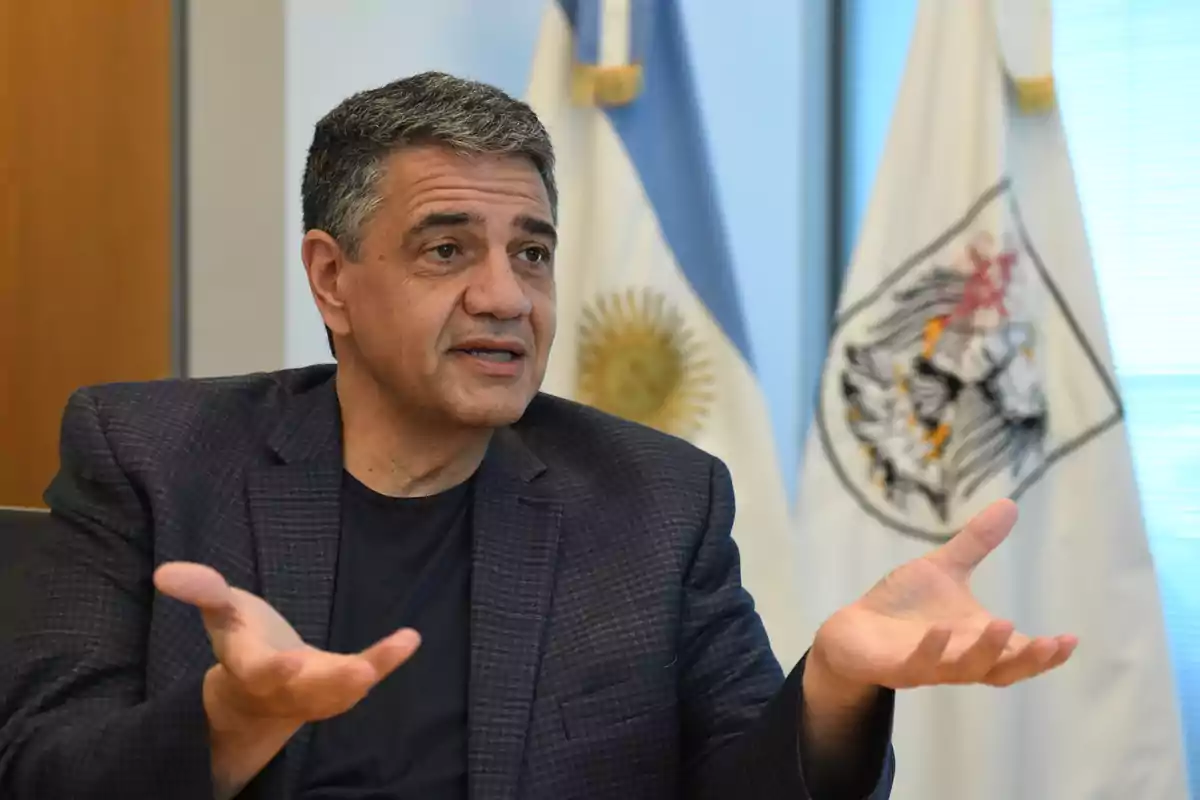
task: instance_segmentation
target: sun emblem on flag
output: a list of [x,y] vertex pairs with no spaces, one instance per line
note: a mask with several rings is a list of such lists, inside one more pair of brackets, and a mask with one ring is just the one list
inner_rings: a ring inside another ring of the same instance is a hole
[[1121,420],[1122,409],[1113,378],[1101,366],[1033,246],[1007,179],[988,191],[965,217],[882,280],[875,290],[840,314],[822,383],[818,427],[827,453],[841,480],[868,512],[899,531],[932,541],[948,538],[985,505],[1002,496],[1018,498],[1054,464]]
[[697,433],[711,405],[715,381],[700,344],[680,313],[658,290],[630,290],[602,295],[583,311],[578,350],[579,383],[577,395],[580,401],[611,414],[684,438]]

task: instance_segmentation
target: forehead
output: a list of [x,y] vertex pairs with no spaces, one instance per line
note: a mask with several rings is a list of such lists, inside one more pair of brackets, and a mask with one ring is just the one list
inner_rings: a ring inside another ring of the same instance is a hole
[[503,222],[519,216],[551,217],[549,198],[542,178],[531,160],[520,155],[462,154],[439,146],[422,146],[401,149],[387,158],[381,184],[381,197],[390,217],[397,220],[415,220],[436,212],[466,212],[492,221]]

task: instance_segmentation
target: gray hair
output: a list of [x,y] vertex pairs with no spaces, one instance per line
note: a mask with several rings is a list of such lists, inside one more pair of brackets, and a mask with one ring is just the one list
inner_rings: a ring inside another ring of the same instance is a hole
[[554,178],[554,156],[548,133],[531,107],[492,86],[436,72],[426,72],[351,96],[325,115],[316,125],[302,183],[303,224],[305,231],[321,229],[335,238],[353,259],[357,256],[362,226],[381,202],[377,189],[387,157],[398,149],[409,145],[438,144],[462,153],[495,155],[510,154],[526,156],[542,176],[555,217],[557,212],[557,190]]

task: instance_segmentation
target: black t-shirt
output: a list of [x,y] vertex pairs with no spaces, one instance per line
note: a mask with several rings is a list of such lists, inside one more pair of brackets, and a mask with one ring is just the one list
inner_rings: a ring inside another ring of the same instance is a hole
[[402,627],[413,627],[423,636],[417,652],[346,714],[315,724],[301,796],[304,800],[409,800],[464,800],[466,796],[467,689],[469,664],[469,614],[471,559],[470,482],[426,498],[393,498],[377,494],[346,473],[343,480],[341,532],[329,644],[332,652],[357,652]]

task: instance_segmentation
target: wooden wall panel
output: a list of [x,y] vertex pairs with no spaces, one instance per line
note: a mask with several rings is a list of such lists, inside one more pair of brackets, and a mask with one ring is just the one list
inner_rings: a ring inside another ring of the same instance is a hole
[[171,2],[163,0],[0,0],[0,505],[36,505],[57,464],[58,428],[64,403],[72,390],[84,384],[165,377],[171,372],[172,248],[172,123]]

